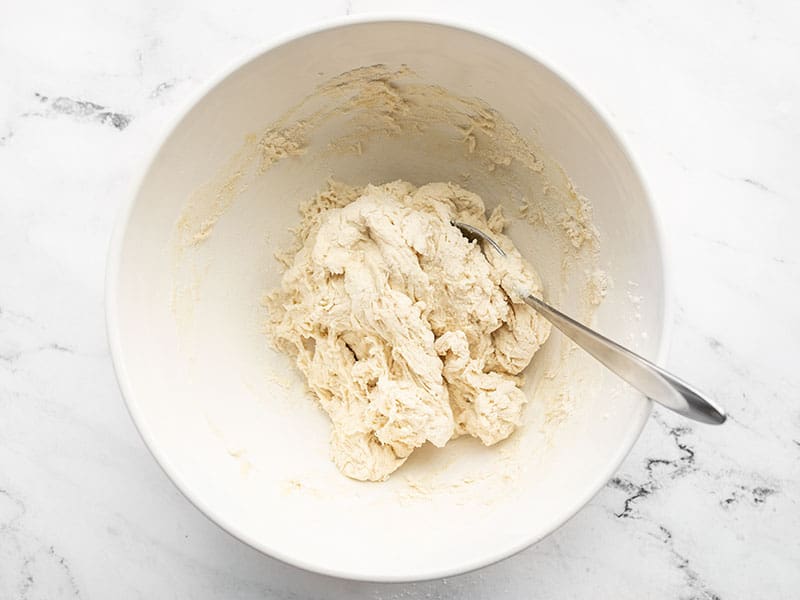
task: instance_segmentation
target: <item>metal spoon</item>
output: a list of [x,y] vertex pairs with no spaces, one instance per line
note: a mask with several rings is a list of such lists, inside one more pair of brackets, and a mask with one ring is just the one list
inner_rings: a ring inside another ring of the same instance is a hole
[[[723,424],[726,419],[726,412],[688,384],[635,353],[578,322],[522,289],[520,293],[525,302],[546,318],[565,335],[616,374],[648,397],[669,409],[686,417],[708,424]],[[483,240],[495,249],[502,257],[506,255],[495,240],[479,229],[464,223],[451,221],[469,240]]]

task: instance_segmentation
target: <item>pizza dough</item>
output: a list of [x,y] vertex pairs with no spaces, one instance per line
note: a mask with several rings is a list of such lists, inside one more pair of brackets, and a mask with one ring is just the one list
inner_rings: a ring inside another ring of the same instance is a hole
[[[334,182],[303,208],[295,246],[283,256],[286,268],[279,288],[266,296],[270,335],[276,346],[293,358],[332,424],[331,458],[342,473],[356,480],[383,481],[426,441],[440,447],[459,435],[470,434],[489,446],[507,438],[520,423],[525,399],[520,375],[549,334],[550,324],[519,298],[520,290],[541,295],[541,280],[503,233],[503,215],[496,210],[487,221],[482,198],[451,183],[432,183],[418,188],[404,181],[358,189]],[[508,256],[504,259],[489,249],[486,255],[449,223],[454,218],[491,232]]]

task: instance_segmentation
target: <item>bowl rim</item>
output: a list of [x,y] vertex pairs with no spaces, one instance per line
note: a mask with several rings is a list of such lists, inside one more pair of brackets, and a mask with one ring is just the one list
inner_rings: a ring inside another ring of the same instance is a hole
[[410,582],[442,578],[470,572],[506,559],[543,540],[575,516],[608,482],[630,452],[643,430],[652,409],[652,401],[642,396],[647,407],[640,412],[639,425],[632,429],[615,455],[610,458],[607,469],[598,475],[583,495],[572,500],[569,506],[537,533],[500,552],[448,567],[414,572],[378,574],[370,571],[342,570],[306,560],[299,556],[288,554],[253,537],[215,512],[201,497],[196,496],[167,455],[160,450],[147,427],[144,416],[135,398],[122,355],[119,323],[117,290],[124,239],[135,204],[144,183],[166,142],[180,126],[191,110],[208,94],[232,74],[263,55],[281,46],[320,32],[356,25],[382,23],[405,23],[436,26],[458,30],[477,35],[506,46],[540,64],[584,101],[618,145],[643,191],[654,226],[654,245],[661,268],[663,287],[663,316],[655,360],[661,363],[666,357],[670,344],[673,319],[672,274],[667,257],[663,220],[646,182],[623,134],[615,127],[609,112],[573,81],[557,63],[532,44],[517,42],[497,30],[470,21],[449,18],[383,12],[328,18],[275,37],[240,54],[180,102],[157,136],[158,143],[141,161],[115,222],[109,245],[105,276],[105,309],[106,331],[113,367],[126,408],[147,449],[170,480],[188,501],[218,527],[259,552],[289,565],[320,574],[345,579],[369,582]]

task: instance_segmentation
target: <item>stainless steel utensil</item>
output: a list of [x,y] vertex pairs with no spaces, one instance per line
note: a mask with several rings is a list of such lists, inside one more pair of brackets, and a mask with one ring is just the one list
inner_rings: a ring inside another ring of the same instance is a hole
[[[723,424],[726,419],[725,411],[685,382],[637,354],[566,315],[524,290],[518,290],[521,297],[565,335],[625,381],[650,398],[669,409],[686,417],[709,424]],[[464,223],[451,221],[468,239],[484,241],[503,257],[504,252],[494,239],[479,229]]]

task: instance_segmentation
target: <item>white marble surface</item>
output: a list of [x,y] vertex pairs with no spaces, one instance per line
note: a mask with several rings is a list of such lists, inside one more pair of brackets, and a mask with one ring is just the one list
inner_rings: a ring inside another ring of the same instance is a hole
[[[210,2],[74,0],[70,2],[0,3],[0,598],[589,598],[796,598],[800,592],[800,370],[796,365],[800,351],[800,238],[793,228],[800,219],[800,76],[800,6],[793,1],[549,2],[531,9],[521,2],[485,1],[376,1]],[[570,522],[545,541],[504,562],[465,576],[410,585],[357,584],[310,574],[266,558],[227,535],[200,515],[166,479],[141,442],[124,408],[110,364],[103,321],[103,280],[106,249],[113,221],[140,158],[187,95],[236,56],[268,38],[326,17],[375,10],[437,13],[492,27],[551,58],[610,112],[640,161],[664,219],[673,258],[677,309],[669,366],[714,393],[731,411],[730,423],[718,429],[692,425],[658,410],[614,480]]]

